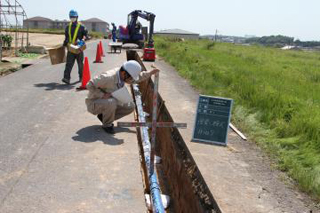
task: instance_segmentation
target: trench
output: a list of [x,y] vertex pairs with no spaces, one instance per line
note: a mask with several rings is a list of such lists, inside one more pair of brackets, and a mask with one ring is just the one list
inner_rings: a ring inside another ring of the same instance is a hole
[[33,63],[29,62],[22,63],[21,65],[16,64],[18,65],[12,66],[10,67],[11,62],[4,60],[2,60],[1,63],[5,65],[7,64],[8,67],[4,67],[3,70],[0,71],[0,77],[2,77],[10,74],[25,68],[29,66],[33,65]]
[[[172,127],[168,128],[157,128],[156,151],[156,156],[160,156],[162,160],[161,164],[156,164],[156,172],[161,193],[170,196],[170,204],[166,211],[167,212],[190,212],[194,213],[201,212],[213,212],[220,213],[221,211],[198,168],[185,142],[176,127]],[[143,111],[151,115],[152,113],[153,82],[151,78],[146,81],[140,82],[137,86],[140,92],[142,101]],[[145,159],[141,132],[139,127],[137,127],[137,134],[139,149],[142,177],[144,185],[144,194],[150,194],[149,182]],[[158,94],[158,122],[174,122],[160,94]],[[141,65],[143,70],[147,70],[146,69],[137,52],[133,50],[127,50],[127,60],[137,60]],[[139,121],[138,116],[137,107],[135,120]],[[146,121],[151,122],[151,116],[147,116]],[[132,85],[131,89],[133,94],[135,93]],[[149,129],[149,137],[151,133]]]

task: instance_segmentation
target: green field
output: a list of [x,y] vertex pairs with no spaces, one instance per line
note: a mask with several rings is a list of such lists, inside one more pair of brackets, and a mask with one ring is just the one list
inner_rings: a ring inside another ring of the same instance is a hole
[[244,46],[222,43],[214,43],[208,40],[187,40],[183,42],[173,39],[156,37],[155,41],[157,53],[176,68],[181,76],[185,77],[196,88],[203,94],[226,97],[234,99],[234,107],[232,115],[232,121],[255,142],[265,149],[277,164],[279,169],[286,172],[297,182],[301,189],[309,193],[320,201],[320,52],[284,51],[279,49],[256,46]]

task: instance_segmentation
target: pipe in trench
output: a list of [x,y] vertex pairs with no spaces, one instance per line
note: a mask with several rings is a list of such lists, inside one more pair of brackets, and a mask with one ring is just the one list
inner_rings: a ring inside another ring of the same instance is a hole
[[[140,127],[140,131],[141,135],[143,148],[144,152],[144,157],[146,165],[148,175],[149,179],[150,192],[152,203],[153,212],[160,213],[164,213],[165,211],[162,202],[160,193],[160,187],[158,183],[156,172],[153,169],[153,163],[151,163],[151,145],[148,131],[148,127]],[[146,122],[144,110],[143,112],[143,106],[141,96],[138,85],[134,83],[133,88],[137,110],[139,122]]]

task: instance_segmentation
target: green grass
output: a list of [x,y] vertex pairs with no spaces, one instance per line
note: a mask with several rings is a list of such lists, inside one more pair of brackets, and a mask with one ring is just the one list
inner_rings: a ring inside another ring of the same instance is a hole
[[279,49],[255,46],[240,46],[223,43],[214,43],[208,40],[187,40],[183,42],[172,39],[155,37],[155,47],[158,54],[175,67],[182,76],[189,80],[189,82],[203,94],[233,98],[235,103],[231,120],[268,152],[272,158],[276,159],[280,169],[287,172],[292,178],[296,180],[301,188],[320,200],[320,56],[319,52],[283,51]]
[[34,59],[41,55],[42,54],[30,53],[26,53],[18,52],[18,57],[32,59]]

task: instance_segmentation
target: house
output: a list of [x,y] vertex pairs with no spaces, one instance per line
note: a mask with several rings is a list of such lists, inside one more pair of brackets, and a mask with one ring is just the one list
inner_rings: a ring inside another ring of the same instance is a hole
[[55,20],[53,23],[52,28],[55,29],[65,29],[67,25],[68,26],[70,22],[70,21],[65,19],[61,21],[59,20]]
[[39,16],[35,16],[37,17],[30,18],[23,21],[23,25],[28,28],[35,28],[48,29],[52,28],[52,25],[53,21],[51,19]]
[[[54,20],[54,21],[48,18],[37,16],[35,17],[24,20],[23,24],[25,28],[26,27],[33,29],[65,29],[67,25],[71,22],[68,20]],[[86,20],[80,21],[81,22],[85,25],[89,32],[91,31],[96,32],[108,33],[109,31],[109,23],[97,18],[91,18]]]
[[81,21],[86,27],[88,31],[98,32],[107,33],[109,32],[109,23],[106,22],[100,19],[96,18],[93,18],[89,19]]
[[199,39],[199,34],[179,29],[170,29],[166,30],[162,30],[154,33],[156,35],[170,37],[178,38],[191,39]]

